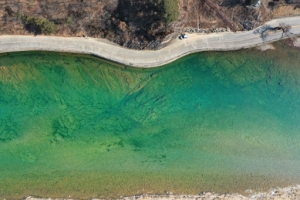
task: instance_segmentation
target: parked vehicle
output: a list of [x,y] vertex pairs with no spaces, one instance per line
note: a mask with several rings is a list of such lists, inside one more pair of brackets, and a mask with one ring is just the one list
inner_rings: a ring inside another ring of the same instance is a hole
[[182,40],[188,38],[188,35],[187,34],[183,34],[179,36],[179,39]]

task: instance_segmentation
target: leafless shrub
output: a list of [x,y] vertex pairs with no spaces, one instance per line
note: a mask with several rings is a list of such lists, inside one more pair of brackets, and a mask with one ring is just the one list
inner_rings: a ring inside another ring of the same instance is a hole
[[294,33],[291,33],[291,27],[292,29],[291,25],[290,25],[283,23],[279,23],[279,26],[277,28],[280,30],[282,30],[282,37],[283,39],[284,35],[288,37],[292,35]]
[[268,36],[271,30],[272,31],[273,31],[277,29],[278,28],[274,28],[269,25],[264,25],[259,29],[257,29],[252,33],[256,34],[260,34],[260,38],[261,37],[264,42]]

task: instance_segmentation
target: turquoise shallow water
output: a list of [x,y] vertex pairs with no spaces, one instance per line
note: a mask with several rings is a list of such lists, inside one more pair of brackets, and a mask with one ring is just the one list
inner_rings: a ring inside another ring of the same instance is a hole
[[161,68],[143,70],[114,65],[93,57],[78,55],[38,52],[2,54],[0,60],[0,197],[9,198],[18,198],[28,195],[40,196],[89,198],[94,197],[116,197],[150,192],[160,194],[168,192],[196,194],[202,191],[227,192],[242,192],[248,189],[266,189],[273,187],[299,183],[300,169],[300,64],[299,50],[289,48],[282,43],[276,43],[276,50],[263,52],[255,50],[246,50],[235,52],[198,53],[188,56]]

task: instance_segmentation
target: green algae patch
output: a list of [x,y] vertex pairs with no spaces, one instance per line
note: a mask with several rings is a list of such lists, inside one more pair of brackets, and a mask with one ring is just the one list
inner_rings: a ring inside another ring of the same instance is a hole
[[247,189],[267,189],[277,186],[285,186],[299,182],[300,162],[299,144],[300,98],[299,80],[300,75],[298,51],[294,49],[288,49],[281,43],[277,43],[274,51],[245,50],[236,52],[197,53],[183,58],[167,66],[153,69],[143,70],[117,66],[90,56],[40,52],[12,53],[0,55],[0,198],[19,199],[28,195],[44,197],[99,198],[113,198],[144,193],[163,194],[169,192],[177,194],[196,194],[203,191],[226,192],[243,192]]

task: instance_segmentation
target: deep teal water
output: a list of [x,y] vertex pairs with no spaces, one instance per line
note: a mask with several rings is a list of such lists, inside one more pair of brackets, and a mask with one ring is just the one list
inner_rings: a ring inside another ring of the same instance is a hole
[[232,52],[197,53],[186,57],[164,67],[144,70],[118,66],[90,56],[53,53],[35,52],[2,54],[0,60],[0,197],[9,198],[19,198],[27,195],[59,197],[116,197],[150,192],[159,194],[168,192],[196,194],[203,191],[226,192],[242,192],[248,189],[267,189],[273,187],[299,183],[300,161],[300,64],[299,50],[290,48],[282,43],[276,43],[276,50],[261,52],[257,50],[247,50]]

